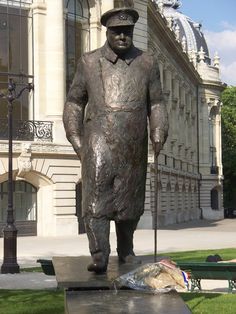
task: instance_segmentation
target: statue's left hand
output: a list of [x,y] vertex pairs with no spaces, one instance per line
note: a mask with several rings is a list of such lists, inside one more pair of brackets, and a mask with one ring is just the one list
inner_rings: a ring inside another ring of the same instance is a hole
[[75,151],[80,161],[81,159],[81,146],[79,147],[74,147],[74,151]]
[[81,160],[81,141],[79,137],[77,136],[71,136],[69,139],[69,140],[71,143],[75,152],[80,160]]
[[161,150],[163,146],[164,145],[160,142],[156,142],[154,143],[153,144],[153,148],[155,156],[158,157],[158,155],[159,155]]

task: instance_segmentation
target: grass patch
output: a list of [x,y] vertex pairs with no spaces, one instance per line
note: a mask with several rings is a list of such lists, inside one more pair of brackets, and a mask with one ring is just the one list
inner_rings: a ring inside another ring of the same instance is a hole
[[[43,314],[47,313],[54,314],[64,314],[64,291],[62,290],[0,290],[0,314]],[[191,310],[193,314],[210,314],[214,313],[231,314],[236,314],[236,300],[235,295],[231,294],[207,293],[180,293],[181,296]]]
[[42,268],[40,267],[30,267],[28,268],[20,268],[20,271],[23,272],[43,272]]
[[230,314],[235,314],[236,312],[236,299],[235,295],[231,294],[208,293],[180,293],[181,296],[188,306],[192,312],[194,314],[211,314],[215,313]]
[[64,292],[61,290],[43,290],[45,291],[39,290],[0,290],[0,314],[43,314],[47,313],[54,314],[64,314]]
[[236,249],[234,248],[226,248],[228,249],[224,249],[204,250],[187,251],[179,252],[173,252],[158,254],[158,256],[167,256],[176,262],[203,262],[205,261],[207,256],[216,254],[220,255],[223,260],[228,260],[235,259],[236,257]]

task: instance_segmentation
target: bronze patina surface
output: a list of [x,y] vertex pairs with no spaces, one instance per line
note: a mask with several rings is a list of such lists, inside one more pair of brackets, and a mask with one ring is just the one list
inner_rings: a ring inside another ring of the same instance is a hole
[[107,23],[107,41],[103,47],[94,51],[84,54],[79,61],[76,73],[65,104],[63,119],[67,137],[81,161],[82,165],[82,210],[91,254],[94,262],[87,268],[98,273],[106,271],[110,252],[109,238],[110,220],[114,220],[116,225],[117,239],[117,250],[120,260],[125,262],[127,256],[133,256],[133,234],[144,209],[148,141],[147,124],[149,118],[150,134],[156,156],[158,155],[167,137],[168,125],[167,112],[162,93],[159,69],[157,59],[154,53],[144,52],[133,46],[133,29],[138,16],[137,10],[124,8],[111,10],[102,17],[102,24]]
[[[166,293],[159,293],[155,294],[152,292],[132,290],[124,290],[120,287],[114,284],[114,280],[120,276],[126,274],[141,265],[124,264],[120,264],[117,256],[111,256],[107,272],[99,275],[86,270],[86,266],[89,261],[90,257],[86,256],[78,257],[53,257],[53,263],[59,288],[65,288],[65,309],[67,314],[114,313],[143,313],[147,314],[151,313],[166,314],[187,314],[191,313],[177,292],[173,291]],[[142,264],[153,263],[154,257],[152,256],[139,256]],[[163,259],[163,257],[158,258]]]

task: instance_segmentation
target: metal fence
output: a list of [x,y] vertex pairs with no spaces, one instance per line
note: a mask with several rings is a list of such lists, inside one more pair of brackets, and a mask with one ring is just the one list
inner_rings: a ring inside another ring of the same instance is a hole
[[[14,120],[13,123],[13,140],[26,141],[39,141],[52,142],[53,140],[53,131],[52,133],[53,122],[49,121],[34,121],[28,120],[24,121],[20,120]],[[0,119],[0,139],[3,140],[8,140],[8,123],[7,119]]]

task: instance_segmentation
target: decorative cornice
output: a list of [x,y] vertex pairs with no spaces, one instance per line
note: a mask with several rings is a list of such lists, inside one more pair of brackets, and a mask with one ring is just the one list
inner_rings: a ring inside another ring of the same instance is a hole
[[192,81],[196,84],[201,83],[201,78],[197,71],[194,67],[192,63],[190,63],[188,56],[183,50],[181,43],[176,40],[175,33],[168,27],[166,18],[157,11],[154,3],[150,2],[148,4],[148,13],[150,17],[150,22],[153,29],[158,35],[158,37],[161,41],[168,51],[175,51],[175,60],[181,64],[181,68],[185,71],[189,73]]
[[221,93],[227,86],[227,84],[217,81],[203,80],[202,79],[201,86],[202,88],[207,89],[205,88],[212,89],[219,90]]
[[31,8],[33,12],[33,14],[45,14],[46,9],[47,11],[47,6],[45,2],[42,2],[42,0],[38,0],[37,2],[33,2],[31,6]]

